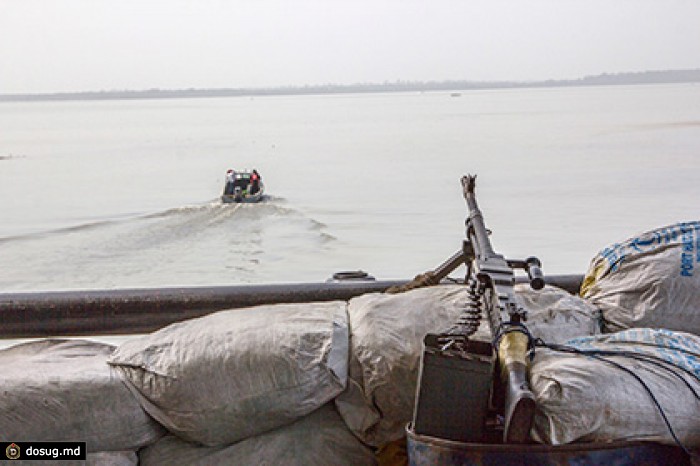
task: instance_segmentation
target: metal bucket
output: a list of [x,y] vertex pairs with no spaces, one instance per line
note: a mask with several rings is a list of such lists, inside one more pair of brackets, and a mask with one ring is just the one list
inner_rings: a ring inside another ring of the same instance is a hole
[[613,465],[620,466],[667,465],[682,466],[691,464],[690,459],[680,448],[652,443],[642,442],[623,442],[579,444],[571,444],[558,446],[467,443],[446,440],[417,434],[410,423],[407,427],[407,449],[410,466],[469,466],[473,465],[486,466],[508,466],[512,465],[545,466],[559,465],[586,466]]

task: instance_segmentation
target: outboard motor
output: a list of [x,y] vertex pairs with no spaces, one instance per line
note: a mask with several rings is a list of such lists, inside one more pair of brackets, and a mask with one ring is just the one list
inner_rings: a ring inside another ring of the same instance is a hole
[[236,186],[233,193],[235,202],[241,202],[243,198],[243,196],[242,191],[240,186]]

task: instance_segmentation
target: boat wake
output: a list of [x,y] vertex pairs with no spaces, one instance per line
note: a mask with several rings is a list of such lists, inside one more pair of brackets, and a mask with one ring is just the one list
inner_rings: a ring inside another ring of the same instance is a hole
[[145,215],[91,222],[55,230],[18,236],[0,238],[0,252],[6,265],[0,272],[0,289],[7,291],[15,290],[138,287],[246,283],[274,280],[285,274],[277,273],[282,264],[302,264],[310,255],[331,247],[335,238],[326,232],[325,225],[284,204],[284,199],[269,198],[264,202],[253,204],[223,204],[217,200],[198,205],[183,206]]

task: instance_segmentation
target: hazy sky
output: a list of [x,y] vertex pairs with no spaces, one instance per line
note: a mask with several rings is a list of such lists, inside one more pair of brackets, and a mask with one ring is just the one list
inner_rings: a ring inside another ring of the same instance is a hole
[[0,0],[0,93],[21,93],[162,88],[254,87],[330,83],[342,84],[404,80],[527,80],[553,78],[574,78],[607,72],[700,68],[700,0],[687,0],[335,0]]

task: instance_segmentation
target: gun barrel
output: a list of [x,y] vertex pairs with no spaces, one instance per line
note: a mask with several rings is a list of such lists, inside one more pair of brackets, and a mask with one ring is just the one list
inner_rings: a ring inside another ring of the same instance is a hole
[[467,237],[471,237],[476,243],[475,251],[478,255],[482,255],[487,257],[496,255],[491,244],[482,214],[478,206],[475,195],[475,188],[476,176],[468,175],[461,178],[463,189],[463,193],[469,209],[469,217],[467,223],[470,227],[467,232]]

